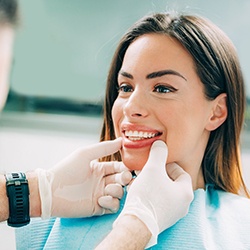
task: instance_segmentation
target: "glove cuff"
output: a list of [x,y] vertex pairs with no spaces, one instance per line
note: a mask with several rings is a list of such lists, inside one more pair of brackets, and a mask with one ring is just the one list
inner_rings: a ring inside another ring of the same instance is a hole
[[43,169],[36,169],[35,172],[37,173],[38,179],[38,184],[40,197],[41,203],[41,218],[43,219],[47,219],[51,217],[52,198],[51,183],[51,179],[49,175],[49,172]]

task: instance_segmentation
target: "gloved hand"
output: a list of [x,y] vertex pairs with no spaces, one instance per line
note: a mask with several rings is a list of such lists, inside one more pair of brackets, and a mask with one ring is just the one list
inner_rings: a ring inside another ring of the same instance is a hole
[[134,180],[129,189],[123,210],[114,223],[114,227],[118,223],[120,218],[125,215],[133,215],[140,219],[147,227],[152,234],[151,239],[147,245],[149,247],[157,243],[157,238],[160,233],[174,224],[188,213],[190,204],[193,199],[193,193],[191,177],[179,166],[177,164],[173,163],[166,165],[166,161],[168,153],[166,144],[162,141],[156,141],[152,146],[147,163],[145,165],[138,176]]
[[37,169],[38,181],[41,204],[41,217],[44,219],[52,216],[65,217],[85,217],[95,215],[101,215],[107,213],[117,212],[119,208],[119,200],[123,195],[123,190],[122,185],[128,184],[133,176],[121,162],[104,162],[92,161],[104,156],[112,154],[121,148],[121,138],[116,140],[103,142],[84,148],[78,149],[65,159],[49,170]]

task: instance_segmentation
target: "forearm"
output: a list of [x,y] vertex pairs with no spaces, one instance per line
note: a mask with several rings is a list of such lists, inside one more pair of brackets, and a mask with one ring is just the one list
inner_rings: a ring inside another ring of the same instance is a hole
[[[38,186],[37,176],[36,176],[35,172],[27,172],[26,175],[28,181],[30,196],[29,194],[30,208],[30,216],[33,217],[40,217],[41,213],[41,204]],[[9,215],[9,208],[8,199],[6,191],[6,181],[5,177],[2,173],[0,176],[0,221],[4,221],[8,219]]]
[[119,249],[122,250],[133,250],[137,249],[137,250],[145,248],[151,237],[151,233],[146,226],[141,220],[134,216],[130,215],[126,215],[122,217],[121,217],[113,229],[105,239],[97,246],[95,250],[106,250],[104,249],[113,250]]
[[8,219],[9,215],[9,211],[8,198],[6,192],[6,183],[5,176],[1,174],[0,177],[0,221],[4,221]]

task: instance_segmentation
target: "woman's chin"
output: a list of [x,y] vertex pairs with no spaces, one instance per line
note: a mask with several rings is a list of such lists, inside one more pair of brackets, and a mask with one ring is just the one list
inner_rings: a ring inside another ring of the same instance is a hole
[[136,157],[132,159],[130,158],[131,159],[125,158],[123,156],[122,160],[126,167],[130,169],[131,170],[142,170],[142,169],[146,163],[147,161],[147,159],[144,160],[140,159],[140,160],[137,158]]
[[130,169],[131,170],[142,170],[148,159],[149,155],[149,148],[135,149],[125,148],[123,147],[121,151],[121,154],[122,160],[126,167]]

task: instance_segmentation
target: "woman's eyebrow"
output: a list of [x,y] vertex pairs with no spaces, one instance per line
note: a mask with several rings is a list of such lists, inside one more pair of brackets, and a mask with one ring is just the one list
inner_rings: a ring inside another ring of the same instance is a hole
[[118,74],[119,75],[121,75],[127,78],[132,79],[133,79],[133,76],[131,74],[124,71],[120,70]]
[[[163,70],[159,71],[153,72],[147,75],[146,78],[147,79],[151,79],[159,77],[166,75],[174,75],[178,76],[182,78],[186,81],[188,80],[183,76],[183,75],[176,71],[172,70]],[[122,70],[120,70],[118,74],[130,79],[133,79],[133,75],[129,73]]]
[[186,81],[188,80],[183,76],[183,75],[176,71],[172,70],[163,70],[159,71],[153,72],[147,75],[146,78],[146,79],[150,79],[160,77],[166,75],[174,75],[178,76],[182,78]]

